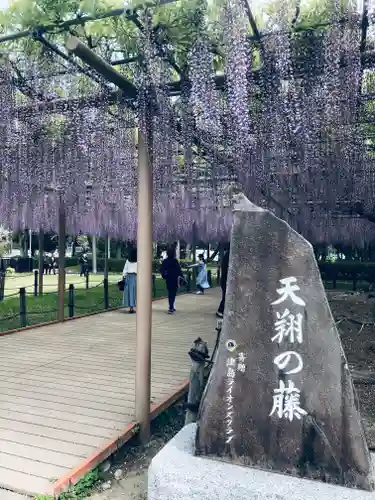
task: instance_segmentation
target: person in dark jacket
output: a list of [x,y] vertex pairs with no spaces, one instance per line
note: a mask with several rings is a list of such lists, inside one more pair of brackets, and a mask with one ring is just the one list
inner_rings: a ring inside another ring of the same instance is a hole
[[229,258],[230,250],[229,245],[228,247],[225,251],[222,262],[221,263],[221,280],[222,298],[216,315],[217,315],[218,318],[223,318],[223,316],[225,305],[226,289],[227,285],[227,281],[229,262]]
[[80,276],[86,276],[86,275],[88,271],[88,260],[86,252],[84,252],[81,256],[79,261],[80,263]]
[[168,313],[172,315],[175,311],[175,300],[177,293],[179,283],[179,279],[183,276],[180,265],[176,258],[175,247],[168,249],[167,258],[163,262],[160,269],[162,278],[166,281],[167,290],[168,290],[169,309]]

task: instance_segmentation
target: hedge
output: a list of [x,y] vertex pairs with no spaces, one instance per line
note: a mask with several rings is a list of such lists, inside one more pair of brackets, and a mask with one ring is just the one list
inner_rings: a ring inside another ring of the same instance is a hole
[[[27,272],[38,268],[38,259],[35,258],[31,259],[31,266],[30,263],[30,258],[18,257],[19,258],[3,259],[3,263],[4,269],[11,267],[15,269],[17,273]],[[126,259],[108,259],[108,268],[110,273],[122,273]],[[74,257],[70,258],[66,258],[65,263],[66,268],[79,266],[79,257]],[[161,260],[153,260],[152,271],[154,273],[158,273],[160,269]],[[99,258],[97,261],[97,272],[104,272],[104,258]],[[90,271],[92,268],[92,259],[88,259],[88,264]],[[190,264],[191,261],[181,260],[181,264]]]
[[[328,262],[319,262],[319,267],[323,281],[332,281],[334,286],[337,281],[352,281],[354,289],[358,281],[366,281],[371,283],[375,283],[375,262],[368,262],[350,261],[342,260],[344,261]],[[4,268],[13,267],[18,272],[27,272],[38,267],[38,259],[32,259],[32,266],[30,267],[30,258],[14,258],[12,259],[3,259]],[[125,261],[124,259],[108,259],[109,272],[114,273],[122,273]],[[66,258],[66,267],[72,267],[79,266],[79,257]],[[100,257],[97,261],[97,269],[100,273],[104,271],[104,259]],[[160,268],[160,260],[153,260],[153,273],[158,273]],[[88,259],[89,269],[92,269],[92,260]],[[189,264],[190,262],[182,260],[182,264]]]
[[323,281],[332,281],[334,289],[336,286],[336,281],[353,281],[353,290],[356,290],[358,282],[363,281],[370,283],[375,283],[375,262],[344,261],[336,261],[335,263],[325,262],[320,262],[319,267]]

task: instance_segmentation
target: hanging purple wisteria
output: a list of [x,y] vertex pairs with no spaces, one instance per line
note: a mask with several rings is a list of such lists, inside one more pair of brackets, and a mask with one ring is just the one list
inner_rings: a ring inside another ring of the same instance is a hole
[[[298,33],[290,31],[289,2],[282,2],[281,9],[270,22],[275,31],[257,40],[249,37],[249,24],[242,0],[226,0],[221,19],[222,38],[215,52],[203,22],[187,53],[187,65],[180,74],[169,66],[168,49],[155,42],[152,11],[148,10],[140,17],[144,27],[139,38],[139,60],[133,74],[139,97],[129,108],[122,102],[105,102],[100,83],[72,72],[53,79],[48,91],[40,84],[35,85],[38,95],[44,94],[45,100],[25,106],[12,82],[11,69],[3,62],[0,68],[0,224],[17,229],[57,231],[59,211],[64,210],[68,233],[108,234],[119,239],[135,239],[137,230],[137,127],[146,136],[152,161],[154,198],[154,239],[198,238],[214,241],[228,238],[232,221],[230,191],[232,186],[244,191],[253,202],[268,206],[314,242],[345,241],[355,238],[358,245],[365,245],[375,237],[371,224],[356,218],[339,219],[337,213],[353,213],[353,207],[360,204],[368,212],[374,209],[374,162],[362,133],[359,96],[363,82],[358,17],[348,8],[344,24],[333,1],[331,24],[325,29]],[[27,65],[27,74],[36,80],[48,65],[38,59]],[[65,107],[44,104],[57,97],[62,89],[74,104]],[[181,79],[181,93],[171,98],[171,81]],[[222,73],[215,73],[214,56],[220,60]]]

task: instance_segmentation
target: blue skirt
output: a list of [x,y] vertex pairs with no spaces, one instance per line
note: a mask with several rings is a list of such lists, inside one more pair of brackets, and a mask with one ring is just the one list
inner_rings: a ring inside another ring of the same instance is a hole
[[137,275],[135,274],[128,274],[125,279],[125,285],[124,290],[123,303],[124,307],[136,307],[136,291]]

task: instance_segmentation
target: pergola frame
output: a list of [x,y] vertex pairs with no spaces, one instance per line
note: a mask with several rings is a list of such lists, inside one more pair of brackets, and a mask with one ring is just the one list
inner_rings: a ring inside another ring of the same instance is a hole
[[[150,392],[151,370],[152,290],[152,159],[150,153],[152,138],[148,132],[145,136],[138,130],[138,230],[137,239],[138,253],[137,304],[142,314],[137,315],[136,392],[136,417],[140,424],[140,434],[142,442],[148,442],[150,435]],[[104,103],[123,103],[133,109],[139,90],[112,66],[134,61],[135,57],[110,63],[102,59],[76,37],[69,38],[66,43],[67,50],[81,60],[89,69],[81,65],[44,38],[44,34],[51,32],[64,31],[71,27],[85,24],[94,21],[124,15],[142,31],[142,26],[135,10],[118,9],[93,16],[84,16],[60,23],[8,35],[0,37],[0,43],[18,40],[25,37],[32,37],[72,65],[76,70],[97,81],[100,75],[100,81],[114,83],[120,91],[107,92],[85,98],[51,100],[43,102],[35,102],[30,106],[24,106],[17,109],[17,117],[21,118],[38,109],[42,112],[50,111],[54,113],[67,110],[71,107],[100,105]],[[59,219],[60,239],[59,250],[61,251],[59,281],[59,319],[63,319],[63,304],[65,288],[64,254],[65,224],[63,209],[61,209]],[[369,22],[366,0],[361,23],[362,30],[360,51],[363,69],[375,61],[375,54],[365,52],[367,32]],[[179,81],[170,83],[169,90],[170,95],[178,95],[181,91],[181,85],[184,80],[184,75],[170,54],[163,54],[170,66],[180,77]],[[247,16],[253,32],[251,39],[261,46],[262,39],[269,35],[259,32],[248,2],[244,0]],[[293,207],[286,207],[269,193],[264,190],[261,194],[274,206],[282,217],[293,217]],[[196,137],[195,142],[203,156],[210,153],[210,148]],[[364,214],[358,206],[354,211],[359,216],[375,222],[373,214]],[[217,88],[225,87],[225,77],[217,74],[216,81]],[[176,0],[159,0],[157,5],[165,5]],[[326,27],[330,23],[322,23],[315,28]],[[293,23],[297,20],[299,13],[298,8]],[[22,87],[22,81],[14,82]]]

